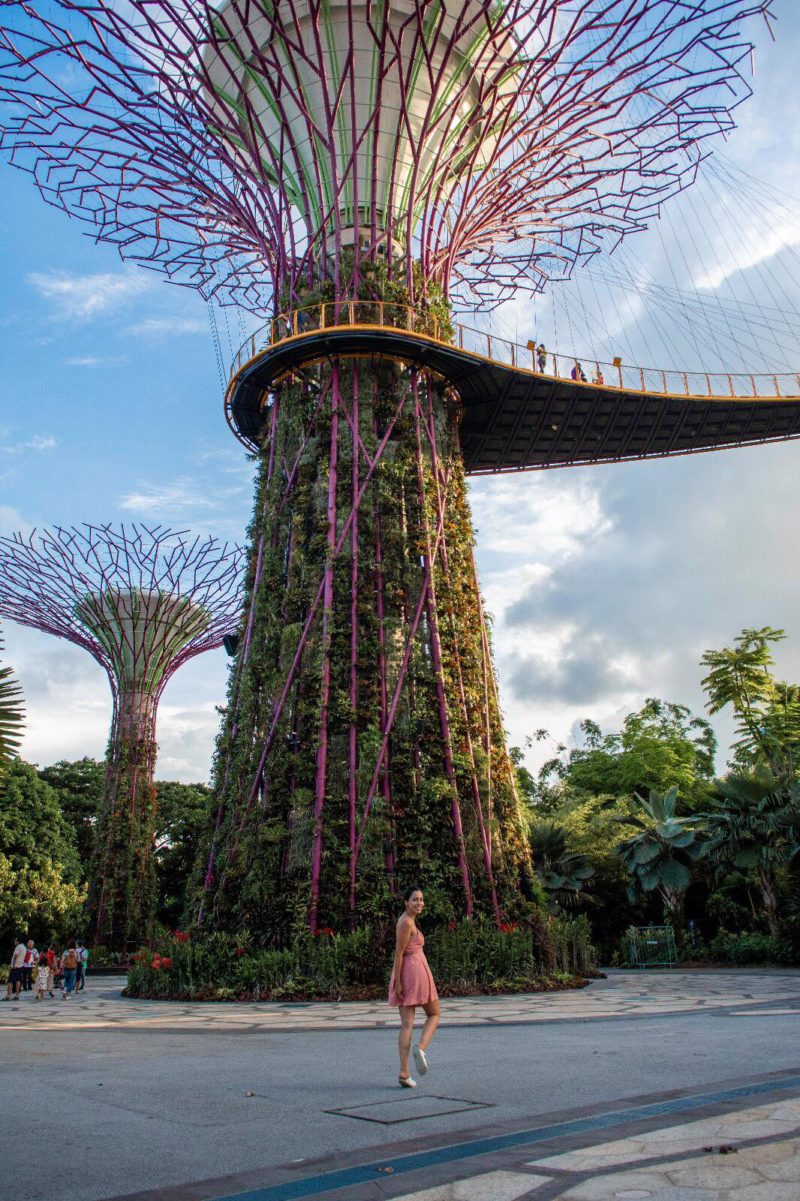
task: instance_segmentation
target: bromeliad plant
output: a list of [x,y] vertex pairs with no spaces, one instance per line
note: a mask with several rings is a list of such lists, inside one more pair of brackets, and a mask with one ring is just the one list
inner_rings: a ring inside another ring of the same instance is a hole
[[684,896],[691,880],[693,866],[703,853],[703,840],[698,830],[696,817],[679,817],[676,812],[678,789],[674,787],[662,794],[652,789],[647,799],[635,792],[634,797],[641,809],[642,816],[617,815],[615,820],[638,829],[638,833],[618,844],[617,851],[630,877],[629,894],[633,900],[638,891],[659,894],[668,919],[679,925]]

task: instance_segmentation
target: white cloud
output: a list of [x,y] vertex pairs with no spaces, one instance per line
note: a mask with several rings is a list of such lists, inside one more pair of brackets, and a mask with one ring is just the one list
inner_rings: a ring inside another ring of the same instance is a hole
[[[41,452],[53,450],[58,444],[57,439],[51,435],[45,434],[36,434],[26,441],[18,444],[7,444],[0,446],[0,452],[7,455],[18,455],[28,451]],[[7,431],[5,437],[9,436]]]
[[156,317],[150,317],[127,328],[126,332],[131,336],[159,338],[174,335],[180,336],[185,335],[208,334],[209,328],[206,322],[198,318]]
[[151,283],[142,273],[131,270],[113,274],[72,275],[58,271],[47,274],[38,272],[30,273],[26,278],[42,297],[55,303],[59,317],[72,320],[86,320],[120,307],[149,290]]
[[766,212],[762,214],[758,225],[744,231],[740,230],[740,236],[735,243],[735,253],[719,257],[713,268],[698,275],[693,282],[695,287],[702,290],[714,290],[736,273],[750,269],[769,260],[783,250],[800,244],[800,218],[784,211]]
[[128,361],[125,356],[107,357],[105,358],[91,355],[71,357],[65,360],[65,365],[70,367],[85,368],[104,367],[120,365]]
[[56,438],[50,435],[34,435],[28,442],[24,443],[22,449],[29,449],[37,451],[45,451],[53,449],[58,445]]
[[147,484],[143,485],[140,490],[125,494],[118,502],[121,509],[145,515],[157,515],[164,520],[173,517],[184,518],[187,514],[197,510],[206,511],[220,509],[220,499],[196,482],[183,477],[167,485]]

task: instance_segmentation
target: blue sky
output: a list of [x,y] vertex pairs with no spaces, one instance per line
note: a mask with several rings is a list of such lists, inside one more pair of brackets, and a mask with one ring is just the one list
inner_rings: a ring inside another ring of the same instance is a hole
[[[778,652],[780,674],[800,681],[800,524],[797,519],[798,443],[668,461],[477,480],[472,487],[480,579],[495,621],[494,645],[507,724],[515,743],[540,726],[569,743],[579,719],[590,715],[610,729],[650,694],[703,709],[698,660],[704,648],[726,644],[744,625],[784,625],[791,638]],[[41,524],[144,520],[240,540],[250,515],[252,467],[225,424],[219,372],[204,302],[141,268],[123,265],[114,249],[93,243],[76,223],[42,203],[27,175],[4,166],[0,170],[0,355],[0,530],[5,533]],[[800,135],[796,104],[800,17],[790,0],[778,0],[775,44],[758,27],[754,98],[739,110],[740,127],[724,147],[726,167],[674,202],[654,231],[631,240],[624,252],[535,304],[522,299],[476,321],[525,342],[532,333],[561,350],[602,357],[621,348],[627,360],[669,367],[800,367],[797,250],[800,240]],[[84,651],[8,622],[5,654],[23,684],[29,712],[23,754],[37,763],[103,753],[110,716],[110,695],[102,671]],[[197,658],[174,677],[161,700],[159,777],[206,780],[228,666],[221,650]],[[225,350],[239,341],[239,321],[218,313]],[[677,289],[682,301],[640,284],[646,278]],[[760,182],[728,186],[735,169],[745,169]],[[608,266],[628,273],[623,288],[608,285]],[[718,721],[723,765],[730,724]],[[706,331],[690,301],[707,305]]]

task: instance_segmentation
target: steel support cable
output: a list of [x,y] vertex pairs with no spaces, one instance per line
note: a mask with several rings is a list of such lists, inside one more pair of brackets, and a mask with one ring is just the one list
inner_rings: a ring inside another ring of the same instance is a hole
[[[756,218],[756,223],[763,225],[765,205],[765,199],[775,199],[777,206],[790,216],[795,223],[799,222],[800,201],[793,197],[788,197],[794,202],[790,207],[780,197],[786,194],[770,185],[759,186],[757,181],[744,172],[740,172],[746,182],[742,182],[738,175],[733,173],[726,175],[722,174],[717,176],[720,186],[732,191],[737,190],[739,205]],[[787,242],[781,249],[796,263],[800,263],[800,253],[796,248],[796,243]],[[795,302],[790,300],[790,307],[796,311]],[[790,282],[794,285],[794,279],[790,276]]]
[[[724,298],[716,297],[697,299],[678,289],[670,288],[658,283],[650,276],[625,275],[617,271],[600,270],[586,272],[617,287],[632,287],[650,292],[655,296],[660,295],[675,302],[685,303],[688,309],[707,305],[712,308],[724,309],[730,302]],[[794,336],[800,325],[800,313],[794,316],[772,306],[762,305],[757,302],[738,301],[736,307],[742,312],[746,325],[761,324],[766,328],[768,324],[785,326],[785,334]],[[731,310],[728,318],[735,323],[737,319],[735,311]]]
[[[752,304],[760,308],[755,291],[752,285],[748,269],[740,269],[742,286],[747,290],[752,298]],[[785,352],[785,348],[780,346],[773,323],[768,321],[764,316],[763,326],[768,330],[780,357],[781,350]],[[724,204],[724,197],[716,190],[713,176],[706,181],[708,188],[720,204]],[[754,351],[761,356],[765,370],[770,370],[770,365],[765,351],[760,343],[753,346]],[[752,321],[748,320],[740,300],[740,309],[742,317],[753,337],[754,345],[757,340],[752,333]],[[723,239],[732,259],[735,261],[734,251],[726,235],[722,233]],[[741,237],[741,223],[739,231]]]
[[[697,341],[698,329],[693,323],[693,316],[703,318],[719,335],[723,330],[717,324],[717,319],[712,306],[708,306],[698,298],[689,297],[684,293],[678,293],[673,297],[669,291],[658,289],[653,286],[637,281],[633,284],[636,290],[645,294],[649,302],[655,309],[663,311],[678,328],[688,332]],[[713,350],[711,342],[701,334],[700,339],[703,345]],[[625,288],[631,285],[618,280],[612,286]],[[678,353],[676,362],[685,363],[685,354]],[[660,327],[659,334],[666,345],[665,333]],[[697,346],[698,359],[702,357]]]
[[[738,272],[743,276],[745,285],[756,299],[748,275],[754,271],[769,293],[771,300],[778,301],[773,290],[773,285],[780,290],[786,301],[786,307],[792,309],[794,304],[779,280],[774,270],[766,266],[763,261],[758,260],[758,249],[751,235],[747,232],[742,233],[740,221],[740,233],[745,244],[753,250],[756,259],[750,267],[742,267]],[[767,324],[776,346],[780,354],[780,349],[771,324]],[[739,196],[739,203],[741,207],[748,208],[747,204]],[[763,203],[759,215],[763,221]],[[775,307],[782,307],[776,303]],[[713,189],[714,185],[708,184]]]
[[[701,297],[694,281],[694,272],[685,253],[683,239],[678,237],[671,212],[666,212],[666,219],[669,225],[675,245],[684,265],[687,280],[691,286],[691,290],[700,302]],[[707,309],[703,306],[701,310],[705,324],[707,335],[711,340],[719,362],[724,364],[725,358],[715,331],[710,321]],[[705,271],[705,264],[700,251],[694,231],[689,224],[685,222],[688,239],[694,251],[696,263]]]
[[[687,224],[693,244],[697,251],[702,270],[708,275],[705,256],[701,257],[700,244],[696,233],[697,229],[701,229],[708,253],[712,256],[718,269],[725,272],[725,266],[706,227],[705,218],[694,203],[694,198],[689,195],[688,204],[695,219]],[[726,328],[729,340],[729,345],[738,356],[744,371],[748,369],[737,338],[732,327],[728,309],[720,306],[717,310]],[[715,218],[715,230],[721,237],[731,255],[732,261],[736,263],[736,257],[726,238],[724,231],[725,221]],[[699,289],[695,283],[695,289],[699,296]],[[724,357],[720,351],[720,356],[724,362]],[[709,308],[704,306],[708,314]]]

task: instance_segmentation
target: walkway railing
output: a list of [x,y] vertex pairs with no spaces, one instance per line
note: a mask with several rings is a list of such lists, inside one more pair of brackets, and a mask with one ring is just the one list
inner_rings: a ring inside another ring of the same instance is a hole
[[800,373],[761,374],[685,372],[627,365],[619,357],[607,362],[544,351],[543,358],[534,341],[523,346],[501,337],[450,320],[443,330],[436,315],[391,302],[359,300],[355,301],[333,301],[299,308],[278,316],[258,329],[240,348],[231,369],[231,376],[235,376],[244,364],[268,348],[315,331],[336,327],[368,327],[401,330],[429,338],[443,345],[454,346],[493,362],[561,379],[569,379],[588,386],[597,385],[659,396],[711,397],[720,399],[785,398],[800,396]]

